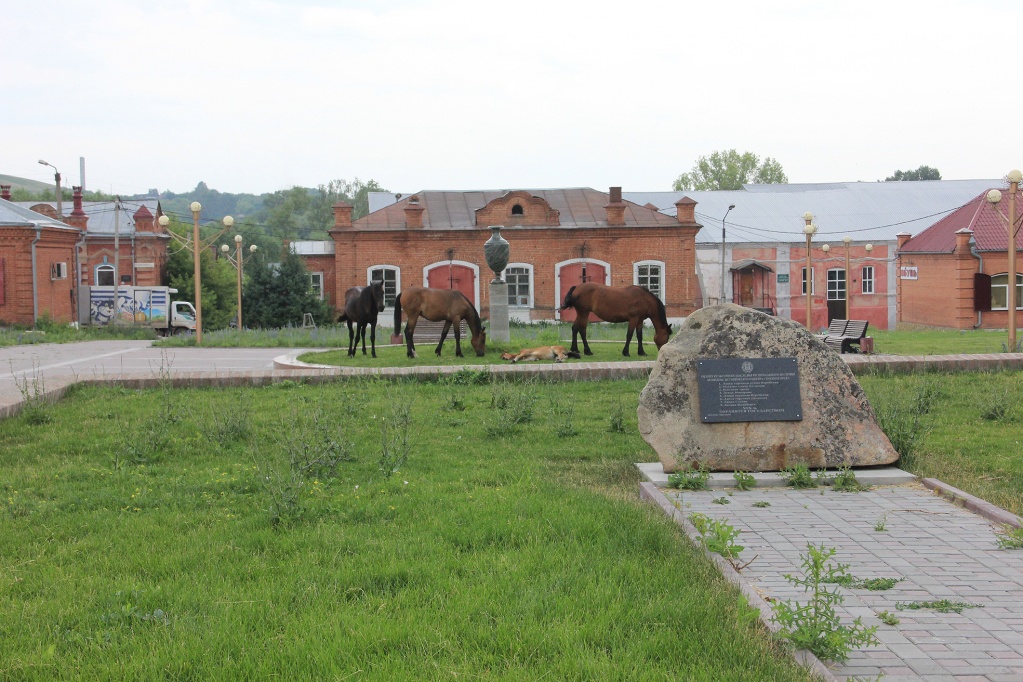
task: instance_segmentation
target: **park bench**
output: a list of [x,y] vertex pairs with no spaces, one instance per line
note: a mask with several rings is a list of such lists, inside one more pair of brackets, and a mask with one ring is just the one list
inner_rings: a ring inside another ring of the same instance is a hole
[[[439,343],[441,335],[445,322],[441,321],[434,322],[420,317],[417,321],[414,331],[414,341],[416,344],[423,343]],[[460,321],[460,339],[467,340],[471,338],[471,333],[465,320]],[[404,328],[405,324],[403,321],[401,334],[397,335],[392,335],[391,343],[396,344],[404,344]],[[447,339],[453,341],[455,337],[454,332],[454,327],[448,333]]]
[[847,320],[833,319],[830,324],[827,332],[817,335],[817,338],[833,349],[840,353],[851,353],[860,352],[863,345],[862,341],[866,335],[869,321],[859,320]]

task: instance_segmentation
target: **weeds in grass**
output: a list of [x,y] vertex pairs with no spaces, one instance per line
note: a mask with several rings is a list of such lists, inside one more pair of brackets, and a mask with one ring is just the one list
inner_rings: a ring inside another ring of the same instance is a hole
[[799,489],[808,489],[817,487],[818,481],[814,479],[808,466],[804,463],[800,462],[789,466],[781,471],[781,475],[786,481],[787,485]]
[[930,601],[897,602],[895,607],[899,610],[934,610],[943,613],[960,613],[967,608],[982,608],[983,604],[975,604],[959,601],[953,601],[945,599]]
[[456,391],[452,390],[447,393],[444,409],[447,411],[464,411],[466,407],[464,400]]
[[722,505],[730,504],[731,500],[724,496],[712,499],[712,503]]
[[736,488],[740,491],[748,491],[756,486],[756,480],[752,473],[745,471],[737,471],[733,473],[733,477],[736,482]]
[[862,484],[858,481],[854,472],[849,467],[845,466],[840,468],[836,475],[830,479],[830,484],[834,490],[842,492],[859,492],[870,488]]
[[225,447],[234,443],[247,441],[253,432],[250,403],[246,398],[240,396],[230,408],[225,410],[221,408],[211,409],[206,415],[201,428],[207,441],[217,443],[220,447]]
[[762,508],[770,507],[771,506],[769,502],[765,501],[757,501],[752,504],[753,507]]
[[453,373],[442,378],[442,383],[459,386],[485,385],[492,382],[492,376],[489,367],[475,369],[468,367],[463,367]]
[[624,410],[620,399],[617,399],[610,409],[608,431],[611,433],[625,433],[626,431]]
[[386,478],[399,471],[407,461],[412,451],[412,400],[405,395],[396,395],[392,393],[390,397],[390,414],[383,418],[381,422],[381,445],[380,468]]
[[872,591],[886,591],[892,589],[895,585],[904,580],[904,577],[893,577],[857,578],[847,572],[848,565],[839,564],[839,569],[833,577],[825,582],[834,583],[850,589],[864,589]]
[[887,532],[887,513],[882,513],[882,515],[875,521],[874,528],[876,532]]
[[1019,527],[1013,527],[1007,525],[1003,527],[1003,532],[998,535],[996,539],[998,548],[1007,550],[1018,549],[1023,549],[1023,528]]
[[987,421],[1000,421],[1009,416],[1012,403],[1012,398],[1007,390],[1003,390],[990,402],[981,409],[980,416]]
[[890,626],[894,626],[899,624],[901,622],[899,618],[890,612],[885,610],[878,613],[878,618],[884,623]]
[[938,391],[930,384],[923,384],[917,391],[908,410],[903,410],[893,404],[877,410],[878,423],[889,439],[893,447],[900,457],[904,466],[909,467],[913,466],[918,449],[929,429],[921,417],[930,412]]
[[822,660],[845,661],[853,648],[877,644],[877,626],[864,626],[860,617],[856,618],[851,625],[843,625],[835,610],[835,605],[840,605],[845,599],[838,590],[831,590],[824,586],[847,573],[847,565],[835,564],[830,563],[837,550],[808,544],[806,554],[802,556],[803,577],[799,577],[788,574],[784,576],[789,582],[803,587],[810,595],[810,602],[801,606],[795,601],[778,602],[773,605],[774,613],[773,620],[782,627],[781,636],[792,643],[797,648],[807,648]]
[[560,438],[567,438],[572,437],[578,434],[574,419],[575,413],[574,405],[569,405],[560,412],[556,428],[556,435]]
[[10,363],[12,375],[16,386],[22,398],[22,413],[27,423],[31,425],[42,425],[51,422],[51,416],[47,409],[48,405],[46,395],[45,380],[37,359],[33,358],[31,372],[19,376],[14,373],[13,362]]
[[114,448],[112,466],[113,470],[118,471],[129,465],[144,465],[158,461],[164,457],[170,445],[171,439],[170,432],[155,420],[148,420],[136,428],[129,428],[124,433],[124,438],[120,444]]
[[702,463],[698,468],[682,469],[675,473],[668,475],[668,487],[676,489],[689,490],[708,490],[711,473]]

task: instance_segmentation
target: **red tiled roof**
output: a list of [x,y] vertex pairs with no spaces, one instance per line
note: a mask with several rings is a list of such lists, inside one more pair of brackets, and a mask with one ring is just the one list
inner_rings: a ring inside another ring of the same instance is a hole
[[[435,191],[426,190],[417,193],[361,218],[354,223],[355,229],[405,229],[406,217],[404,210],[413,196],[418,197],[419,205],[424,208],[423,221],[424,229],[479,229],[475,222],[475,211],[485,206],[493,200],[505,196],[510,190],[476,191]],[[605,207],[609,202],[609,194],[588,188],[572,188],[568,189],[524,190],[542,199],[559,212],[560,227],[607,227],[607,219]],[[662,226],[679,225],[675,218],[632,202],[625,201],[625,226]]]
[[[911,239],[900,249],[900,253],[952,253],[955,247],[955,232],[965,228],[973,231],[978,251],[1004,251],[1008,245],[1006,223],[996,211],[1007,216],[1009,195],[1005,188],[994,188],[1002,191],[1002,201],[997,205],[997,209],[987,201],[987,192],[982,193],[960,208],[932,225]],[[1016,201],[1017,229],[1023,212],[1023,194],[1017,193]],[[1020,245],[1020,232],[1017,232],[1017,249]]]

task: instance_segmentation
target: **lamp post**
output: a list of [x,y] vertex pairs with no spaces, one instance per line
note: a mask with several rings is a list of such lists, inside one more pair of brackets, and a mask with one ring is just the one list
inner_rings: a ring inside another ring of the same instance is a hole
[[[1009,183],[1009,212],[1007,226],[1007,314],[1008,348],[1009,352],[1015,352],[1017,347],[1016,336],[1016,308],[1017,304],[1016,289],[1016,245],[1015,241],[1016,225],[1015,199],[1023,176],[1020,170],[1011,170],[1006,177]],[[1001,199],[1001,192],[992,189],[987,196],[987,200],[995,207]]]
[[190,207],[193,217],[193,249],[194,271],[194,281],[196,316],[196,345],[200,347],[202,340],[202,318],[201,295],[200,252],[199,225],[199,215],[202,208],[200,202],[192,202]]
[[725,221],[729,212],[735,208],[734,204],[728,206],[728,208],[722,219],[722,233],[721,256],[721,275],[720,298],[721,303],[725,303],[725,279],[726,275],[725,260],[725,236],[726,232],[725,227]]
[[43,160],[39,160],[38,163],[53,168],[55,172],[54,176],[56,185],[56,207],[58,216],[58,220],[63,220],[62,205],[61,174],[56,167]]
[[[236,247],[236,255],[233,259],[228,255],[229,251],[229,246],[225,244],[220,247],[223,254],[236,265],[237,275],[237,304],[238,308],[237,323],[237,328],[240,332],[242,328],[242,300],[243,260],[242,243],[243,239],[241,235],[235,235],[234,240]],[[254,254],[258,247],[254,244],[249,247],[250,253]],[[227,228],[234,224],[232,219],[228,225],[228,216],[224,221]]]
[[850,247],[852,238],[848,236],[844,236],[843,241],[845,248],[845,320],[851,319],[850,312],[851,278],[850,273]]
[[806,240],[806,275],[805,280],[806,310],[806,328],[812,331],[812,282],[811,242],[812,236],[816,233],[817,229],[813,222],[813,215],[810,211],[806,211],[803,216],[805,222],[805,226],[803,230]]

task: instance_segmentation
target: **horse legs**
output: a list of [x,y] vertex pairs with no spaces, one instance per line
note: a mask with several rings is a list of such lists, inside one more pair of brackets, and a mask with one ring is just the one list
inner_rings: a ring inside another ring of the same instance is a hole
[[376,323],[375,321],[371,323],[370,331],[371,339],[372,357],[376,359],[375,344],[375,333]]
[[440,338],[438,345],[435,350],[436,356],[441,356],[442,352],[442,348],[445,341],[448,333],[451,327],[451,321],[445,320],[444,326],[441,333]]
[[593,354],[588,345],[586,331],[589,312],[584,313],[577,313],[577,317],[572,329],[573,333],[573,337],[571,351],[578,353],[577,335],[582,337],[585,356]]
[[638,323],[636,327],[636,337],[638,350],[637,351],[637,355],[642,356],[646,356],[646,352],[643,349],[642,343],[643,329],[643,320],[641,319]]
[[366,346],[365,342],[366,338],[366,332],[367,322],[360,322],[358,329],[362,344],[362,350],[364,357],[366,354]]
[[454,325],[454,333],[456,345],[456,357],[465,357],[461,351],[460,342],[461,318],[456,318]]
[[357,344],[355,333],[352,320],[348,318],[347,323],[349,334],[349,339],[348,356],[353,357],[356,355],[355,348]]
[[414,347],[413,336],[418,315],[414,316],[410,316],[406,324],[405,331],[405,337],[407,349],[407,357],[412,358],[416,358],[416,352]]
[[629,349],[632,339],[634,332],[634,326],[630,323],[627,330],[627,335],[625,345],[622,352],[622,356],[628,357],[630,356]]

